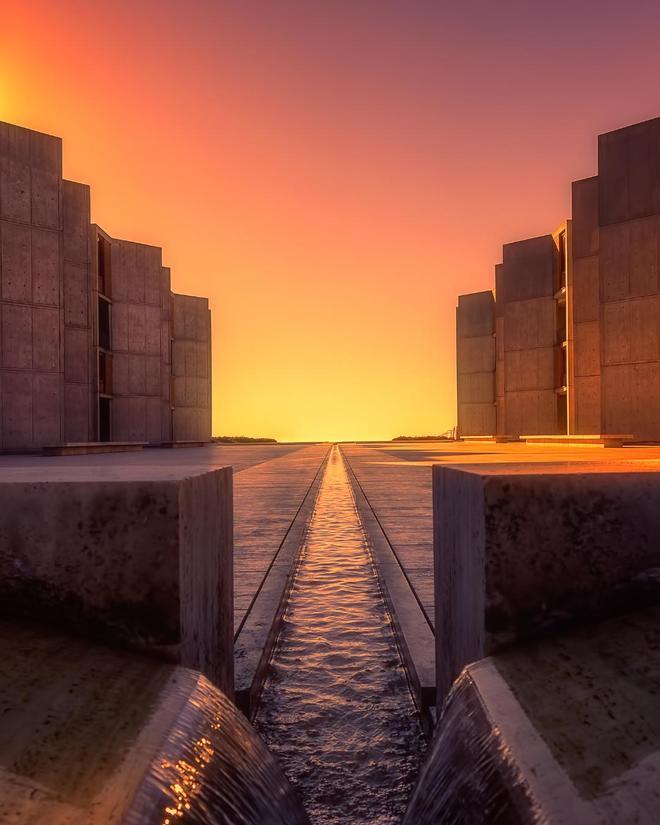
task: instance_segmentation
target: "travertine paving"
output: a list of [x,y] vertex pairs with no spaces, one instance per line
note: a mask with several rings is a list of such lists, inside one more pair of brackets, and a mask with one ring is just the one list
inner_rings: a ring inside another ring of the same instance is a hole
[[342,449],[401,564],[429,621],[434,625],[433,571],[433,529],[431,468],[433,464],[468,465],[496,470],[505,464],[509,470],[529,472],[549,470],[549,465],[567,472],[578,469],[596,472],[617,471],[657,471],[660,466],[660,446],[629,446],[617,449],[587,446],[475,443],[462,442],[420,441],[416,442],[388,442],[368,444],[343,444]]
[[277,457],[236,473],[234,479],[234,611],[235,629],[238,629],[272,561],[287,533],[300,507],[324,460],[329,448],[327,443],[302,447],[285,455]]

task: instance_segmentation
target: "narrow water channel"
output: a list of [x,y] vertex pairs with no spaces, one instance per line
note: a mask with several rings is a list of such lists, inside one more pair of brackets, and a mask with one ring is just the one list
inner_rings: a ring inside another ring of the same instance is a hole
[[417,775],[424,742],[414,706],[357,510],[341,451],[335,445],[330,455],[308,531],[283,624],[255,725],[299,792],[313,825],[392,825],[400,821]]

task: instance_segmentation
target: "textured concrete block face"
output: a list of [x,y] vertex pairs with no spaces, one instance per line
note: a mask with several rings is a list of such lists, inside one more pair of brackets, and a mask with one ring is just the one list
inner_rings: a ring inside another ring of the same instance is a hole
[[64,286],[64,314],[65,324],[78,327],[87,327],[89,323],[89,312],[88,270],[85,266],[65,261],[63,270]]
[[504,245],[503,250],[503,265],[501,283],[498,288],[498,302],[522,301],[542,297],[551,297],[556,290],[555,273],[557,251],[551,234]]
[[211,412],[210,313],[207,299],[172,294],[172,326],[173,344],[172,359],[174,417],[173,439],[178,440],[209,440],[211,433]]
[[599,136],[598,159],[600,186],[599,209],[601,226],[632,220],[660,213],[660,119],[655,119]]
[[573,182],[572,187],[572,232],[573,258],[589,257],[598,254],[599,244],[599,185],[598,176]]
[[60,300],[60,267],[59,232],[33,227],[31,231],[31,265],[32,299],[35,304],[54,306],[59,306]]
[[77,383],[87,383],[89,379],[89,338],[86,330],[70,328],[64,328],[64,378],[66,382]]
[[65,180],[63,184],[63,255],[65,260],[81,264],[87,264],[89,260],[90,210],[90,190],[88,186]]
[[599,320],[600,306],[600,290],[599,259],[596,255],[586,258],[576,259],[573,263],[573,315],[575,323]]
[[31,231],[29,226],[2,222],[0,228],[1,250],[1,295],[3,301],[26,303],[32,302],[31,239]]
[[32,374],[28,372],[15,373],[11,372],[4,372],[1,376],[0,400],[2,404],[2,449],[23,448],[32,446],[33,440],[32,417],[33,403],[32,380]]
[[0,597],[5,615],[23,616],[65,626],[69,629],[141,648],[203,671],[222,689],[231,695],[233,670],[232,535],[231,469],[225,468],[201,475],[175,480],[102,482],[92,477],[26,482],[3,478],[0,487]]
[[24,369],[28,370],[32,368],[32,309],[28,306],[5,304],[1,307],[2,317],[2,345],[3,367],[7,369]]
[[[574,388],[576,417],[575,422],[575,433],[580,434],[588,434],[599,433],[603,431],[601,419],[601,378],[599,374],[590,376],[579,376],[575,378],[575,384]],[[616,433],[623,433],[623,430],[617,430]]]
[[656,505],[660,487],[660,477],[654,473],[505,473],[489,474],[435,466],[434,471],[434,537],[437,668],[439,697],[443,697],[464,666],[516,640],[544,633],[550,628],[619,610],[627,604],[637,607],[655,570],[660,564],[660,549],[655,537],[660,529],[660,513]]
[[575,366],[575,376],[595,376],[600,374],[600,326],[598,321],[579,324],[575,326],[574,350]]
[[5,123],[0,123],[0,218],[23,223],[30,223],[31,217],[30,169],[30,134],[28,130]]
[[34,370],[50,372],[59,372],[60,334],[60,314],[58,308],[44,307],[36,307],[32,309],[33,332],[33,352],[32,365]]
[[[90,409],[90,388],[88,384],[64,383],[64,418],[63,425],[65,442],[83,442],[92,440],[92,430],[89,419]],[[52,441],[43,443],[57,443],[57,439]]]
[[459,296],[457,314],[457,334],[461,337],[472,337],[492,335],[495,331],[495,319],[494,312],[495,308],[493,292],[488,291]]
[[55,373],[40,374],[36,372],[33,376],[33,440],[35,444],[56,444],[62,440],[62,433],[60,427],[61,386],[60,374]]
[[551,297],[530,300],[510,302],[505,305],[504,312],[504,351],[528,349],[540,347],[554,347],[556,338],[555,323],[555,302]]

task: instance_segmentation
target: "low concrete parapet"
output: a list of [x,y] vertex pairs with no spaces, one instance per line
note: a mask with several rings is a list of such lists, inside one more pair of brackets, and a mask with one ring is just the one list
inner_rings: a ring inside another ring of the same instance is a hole
[[660,588],[660,507],[660,474],[652,472],[599,472],[572,467],[540,465],[536,468],[510,466],[502,469],[433,466],[437,689],[439,705],[463,667],[511,643],[574,623],[607,616],[656,599]]
[[45,456],[56,456],[77,455],[96,454],[118,452],[138,451],[147,446],[146,442],[71,442],[44,446],[41,453]]
[[230,467],[190,475],[190,468],[117,468],[101,479],[95,466],[57,466],[50,468],[7,470],[0,479],[0,616],[31,620],[139,649],[201,671],[229,695],[233,692],[233,604],[232,476]]
[[519,439],[529,445],[564,446],[590,446],[606,448],[621,448],[625,443],[629,443],[634,440],[634,436],[630,435],[614,434],[595,434],[591,435],[521,435]]

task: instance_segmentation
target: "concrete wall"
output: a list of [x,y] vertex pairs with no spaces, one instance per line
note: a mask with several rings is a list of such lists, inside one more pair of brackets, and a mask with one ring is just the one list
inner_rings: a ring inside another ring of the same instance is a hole
[[630,433],[641,439],[660,439],[660,284],[658,275],[660,252],[660,171],[658,164],[660,149],[660,118],[599,136],[599,204],[602,394],[602,428],[605,433]]
[[598,178],[594,177],[572,183],[572,276],[570,285],[569,322],[573,340],[571,376],[572,380],[571,431],[577,434],[593,434],[601,432],[600,318],[599,271]]
[[205,672],[226,693],[233,694],[233,619],[232,476],[230,467],[181,478],[168,467],[164,480],[157,474],[124,473],[125,481],[100,481],[97,468],[67,466],[49,473],[45,483],[40,473],[29,479],[20,470],[14,479],[10,470],[0,478],[0,611],[4,617],[24,618],[144,650]]
[[0,122],[0,449],[28,449],[45,443],[58,442],[62,435],[62,383],[63,361],[61,354],[62,320],[62,208],[61,143],[60,139]]
[[456,314],[457,356],[458,429],[460,435],[493,435],[496,429],[495,386],[495,307],[493,293],[489,291],[459,296]]
[[162,379],[163,358],[162,353],[162,330],[164,302],[162,252],[161,248],[113,238],[111,245],[113,388],[112,436],[114,441],[137,441],[159,443],[162,439],[163,426]]
[[95,424],[92,414],[92,390],[94,378],[93,345],[93,323],[92,288],[90,268],[90,190],[88,186],[64,180],[63,185],[63,355],[64,362],[63,379],[63,441],[68,442],[83,442],[95,439]]
[[503,360],[504,400],[507,435],[536,434],[553,434],[558,433],[556,385],[556,304],[554,298],[556,290],[556,248],[552,235],[548,235],[504,245],[497,292],[498,315],[503,327]]
[[211,434],[211,331],[210,312],[207,299],[177,294],[172,294],[172,362],[174,421],[173,434],[174,440],[210,440]]
[[434,541],[437,683],[439,704],[464,666],[517,640],[544,633],[550,628],[642,605],[645,598],[657,603],[657,569],[660,565],[660,511],[657,506],[660,477],[654,472],[568,472],[557,466],[542,472],[467,470],[438,465],[433,468]]

